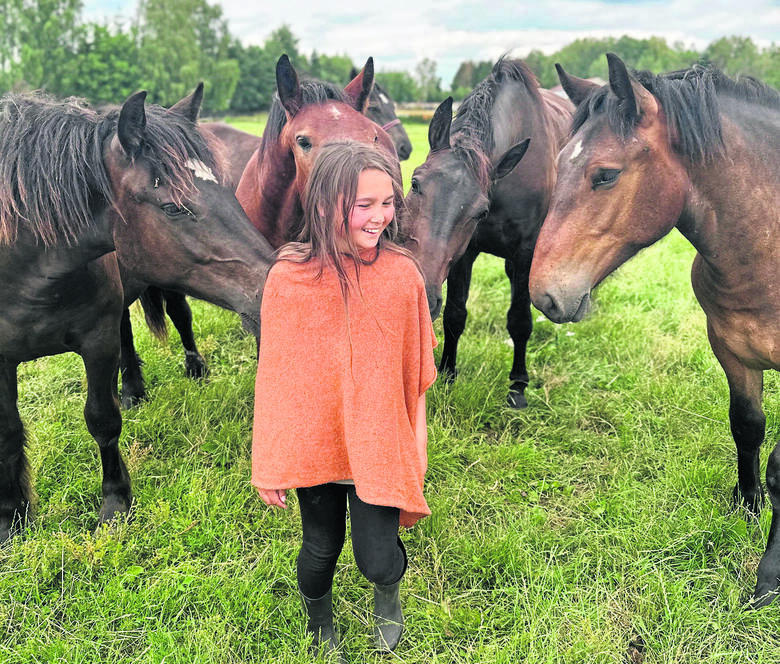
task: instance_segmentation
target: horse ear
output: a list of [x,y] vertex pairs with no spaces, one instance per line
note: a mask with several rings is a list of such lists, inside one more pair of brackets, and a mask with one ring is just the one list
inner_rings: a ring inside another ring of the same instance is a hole
[[290,117],[295,116],[302,105],[302,99],[300,86],[298,76],[287,55],[283,54],[276,63],[276,77],[277,89],[280,101]]
[[613,53],[607,53],[606,56],[608,61],[609,71],[609,84],[612,91],[618,98],[620,110],[629,122],[634,122],[639,115],[639,111],[637,102],[629,73],[624,63],[618,56]]
[[512,147],[502,156],[497,165],[493,170],[493,180],[499,180],[509,174],[522,159],[526,152],[531,140],[530,136]]
[[117,134],[121,145],[128,156],[134,157],[138,154],[143,143],[146,125],[146,117],[144,104],[147,95],[147,91],[140,91],[128,98],[121,108],[117,128]]
[[369,57],[364,67],[347,85],[344,89],[345,100],[356,110],[361,113],[365,113],[367,108],[374,81],[374,67],[373,58]]
[[169,108],[168,112],[181,114],[195,124],[197,122],[203,98],[204,83],[200,82],[194,91],[188,96],[184,98]]
[[599,87],[596,83],[577,77],[568,75],[559,63],[555,63],[555,67],[558,75],[559,80],[564,91],[573,104],[577,106],[586,98],[593,88]]
[[428,135],[428,139],[430,151],[433,152],[450,147],[450,131],[452,120],[452,110],[453,98],[450,96],[441,103],[435,111],[429,126]]

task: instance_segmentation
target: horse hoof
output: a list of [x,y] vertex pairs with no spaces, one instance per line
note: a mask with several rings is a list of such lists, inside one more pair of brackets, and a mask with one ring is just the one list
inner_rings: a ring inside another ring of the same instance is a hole
[[514,409],[519,410],[526,409],[528,406],[527,400],[522,392],[514,391],[509,391],[507,398],[507,406]]
[[123,410],[129,410],[140,404],[145,398],[145,393],[140,394],[140,395],[128,393],[122,390],[121,397],[121,406]]
[[185,369],[187,377],[194,379],[199,379],[205,377],[208,372],[208,368],[204,358],[198,352],[185,351]]
[[105,498],[101,507],[98,520],[98,529],[104,525],[111,525],[121,518],[129,518],[130,509],[132,502],[132,498],[126,498],[116,496]]
[[760,486],[757,492],[750,496],[743,495],[737,483],[733,490],[733,504],[736,509],[742,508],[747,512],[749,517],[756,519],[758,518],[764,505],[764,498],[763,491]]
[[757,609],[764,608],[772,604],[777,597],[780,596],[780,591],[777,588],[764,592],[757,589],[749,601],[749,609]]

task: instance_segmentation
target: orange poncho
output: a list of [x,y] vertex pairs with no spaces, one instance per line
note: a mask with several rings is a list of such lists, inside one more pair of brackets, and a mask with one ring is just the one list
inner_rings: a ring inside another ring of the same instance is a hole
[[326,269],[318,280],[318,264],[278,261],[270,271],[264,289],[261,311],[261,338],[255,396],[252,462],[252,484],[261,489],[285,489],[311,486],[342,480],[353,480],[359,497],[366,503],[398,507],[401,511],[401,525],[410,526],[430,512],[422,492],[427,463],[427,450],[415,440],[416,412],[419,398],[437,377],[432,350],[436,346],[422,277],[411,259],[385,248],[371,265],[363,265],[348,295],[346,309],[336,273]]

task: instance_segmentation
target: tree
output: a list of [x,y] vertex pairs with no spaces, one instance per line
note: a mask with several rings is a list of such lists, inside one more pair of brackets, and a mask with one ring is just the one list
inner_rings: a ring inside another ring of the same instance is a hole
[[0,75],[6,89],[14,87],[45,89],[55,94],[61,94],[63,77],[70,63],[78,42],[81,29],[79,19],[82,7],[82,0],[0,0],[4,18],[3,34],[0,38]]
[[258,46],[243,48],[239,41],[234,41],[229,50],[230,57],[238,62],[239,70],[239,80],[229,106],[231,111],[243,113],[250,113],[269,108],[276,88],[275,71],[276,58],[263,48]]
[[703,53],[703,59],[715,65],[726,73],[732,76],[740,74],[746,74],[761,77],[761,65],[757,47],[750,38],[732,36],[721,38],[710,43]]
[[96,104],[122,102],[131,94],[138,90],[141,73],[136,42],[133,34],[123,32],[119,26],[109,27],[104,25],[87,24],[81,35],[71,64],[66,71],[61,87],[74,96],[84,97]]
[[419,89],[414,79],[406,72],[381,72],[376,74],[376,79],[387,92],[390,97],[396,102],[407,102],[418,101],[421,97]]
[[239,67],[237,62],[226,57],[231,41],[220,5],[210,5],[204,0],[140,0],[137,24],[137,30],[140,42],[139,55],[144,87],[148,90],[151,101],[169,106],[191,92],[200,81],[205,82],[204,110],[209,113],[227,108],[238,81]]
[[417,82],[422,101],[430,102],[441,101],[442,94],[441,87],[441,79],[436,76],[436,70],[437,66],[434,60],[425,58],[417,64],[415,70]]
[[299,72],[308,73],[309,69],[309,64],[306,59],[298,50],[298,39],[294,37],[288,25],[282,25],[281,27],[273,31],[264,44],[263,48],[272,56],[274,63],[278,60],[281,55],[286,54],[295,68]]

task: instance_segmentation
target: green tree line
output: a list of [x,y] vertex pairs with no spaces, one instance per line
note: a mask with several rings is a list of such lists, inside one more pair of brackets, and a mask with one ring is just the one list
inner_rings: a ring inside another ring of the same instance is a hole
[[[0,0],[0,13],[5,17],[5,28],[0,34],[0,91],[42,89],[58,96],[80,96],[96,104],[119,102],[138,89],[148,89],[150,101],[170,106],[202,81],[207,85],[204,113],[250,113],[269,108],[275,86],[274,64],[283,52],[288,54],[299,73],[345,85],[356,65],[347,55],[303,54],[293,33],[286,24],[273,31],[262,46],[245,46],[230,33],[220,5],[201,0],[140,0],[133,20],[98,23],[83,20],[82,0]],[[558,84],[553,63],[560,62],[569,73],[582,77],[607,77],[605,52],[613,51],[635,68],[660,72],[687,67],[695,63],[713,63],[730,75],[751,74],[780,89],[780,46],[761,49],[748,37],[730,36],[715,40],[700,52],[679,44],[668,45],[663,38],[635,39],[627,37],[576,40],[550,56],[534,49],[524,58],[545,88]],[[396,102],[438,102],[448,95],[461,99],[490,72],[493,61],[462,62],[448,88],[443,86],[434,61],[425,59],[417,63],[414,72],[399,71],[379,72],[376,78]]]

